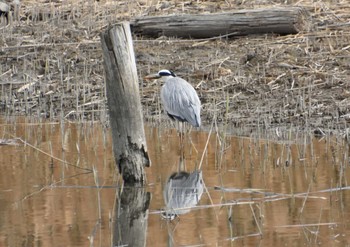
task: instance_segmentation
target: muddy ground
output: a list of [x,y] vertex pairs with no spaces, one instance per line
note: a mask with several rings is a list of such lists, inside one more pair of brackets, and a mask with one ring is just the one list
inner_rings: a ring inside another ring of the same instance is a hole
[[242,9],[263,8],[278,6],[304,6],[311,14],[314,29],[294,35],[281,36],[272,34],[258,35],[210,40],[184,40],[173,38],[160,38],[134,37],[134,45],[140,82],[140,89],[145,119],[154,122],[163,121],[165,117],[161,112],[159,97],[160,84],[156,82],[146,82],[142,79],[144,75],[164,68],[173,70],[177,75],[186,79],[194,85],[201,99],[203,124],[208,126],[214,119],[219,123],[227,123],[239,127],[271,129],[278,127],[291,127],[304,130],[347,133],[350,116],[350,7],[347,1],[258,1],[227,0],[219,1],[154,1],[150,0],[116,1],[69,0],[65,1],[23,1],[19,7],[19,15],[12,13],[10,24],[6,26],[2,19],[0,30],[0,93],[0,115],[25,115],[38,116],[52,120],[65,119],[76,121],[97,120],[106,123],[108,119],[105,89],[103,62],[99,35],[109,24],[143,15],[161,15],[179,13],[212,13]]

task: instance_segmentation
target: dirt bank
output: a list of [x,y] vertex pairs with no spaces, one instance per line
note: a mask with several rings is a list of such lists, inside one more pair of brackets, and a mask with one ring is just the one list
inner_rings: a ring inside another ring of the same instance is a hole
[[232,124],[237,127],[244,126],[252,128],[274,128],[280,126],[291,126],[303,129],[339,130],[345,132],[350,118],[350,26],[348,21],[350,17],[350,7],[346,1],[338,1],[337,5],[330,1],[158,1],[89,1],[40,1],[25,1],[21,3],[19,20],[12,20],[9,26],[1,25],[0,54],[0,82],[1,86],[0,105],[1,114],[37,115],[54,120],[64,118],[72,120],[107,120],[103,65],[99,34],[108,24],[123,20],[129,20],[135,16],[180,13],[209,13],[243,9],[276,6],[304,6],[310,11],[315,27],[312,31],[295,35],[279,36],[273,34],[214,40],[181,40],[173,38],[164,38],[153,40],[142,37],[135,37],[135,49],[141,87],[143,109],[147,120],[157,121],[162,118],[158,94],[160,84],[141,81],[144,75],[165,68],[170,69],[193,84],[196,88],[202,102],[202,116],[204,125],[208,125],[214,118],[219,122]]

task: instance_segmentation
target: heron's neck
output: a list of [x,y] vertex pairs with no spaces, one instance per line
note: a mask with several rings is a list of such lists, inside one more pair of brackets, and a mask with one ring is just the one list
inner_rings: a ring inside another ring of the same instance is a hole
[[174,78],[174,76],[170,75],[168,76],[164,76],[160,79],[164,82],[165,82],[169,79]]

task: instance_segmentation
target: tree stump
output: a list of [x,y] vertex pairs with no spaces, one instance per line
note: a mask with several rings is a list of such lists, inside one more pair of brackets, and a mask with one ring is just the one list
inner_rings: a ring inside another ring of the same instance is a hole
[[105,32],[101,34],[101,38],[106,76],[106,82],[108,105],[112,132],[114,156],[120,172],[122,174],[124,182],[128,184],[145,184],[145,177],[144,166],[150,166],[150,161],[148,155],[142,115],[141,103],[139,93],[139,85],[130,27],[129,22],[123,22],[108,28]]
[[132,32],[138,35],[154,37],[165,36],[187,38],[208,38],[225,35],[230,36],[239,36],[253,34],[271,33],[282,34],[295,34],[301,31],[306,31],[311,29],[311,17],[307,10],[301,7],[281,7],[277,8],[245,10],[241,10],[233,12],[209,14],[181,15],[159,16],[145,16],[134,19],[131,23]]

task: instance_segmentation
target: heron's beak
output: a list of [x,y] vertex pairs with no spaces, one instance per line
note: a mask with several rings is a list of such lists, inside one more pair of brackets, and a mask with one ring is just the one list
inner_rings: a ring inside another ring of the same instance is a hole
[[158,75],[160,74],[150,74],[152,75],[148,75],[144,77],[144,79],[149,80],[154,79],[158,79],[162,77]]

